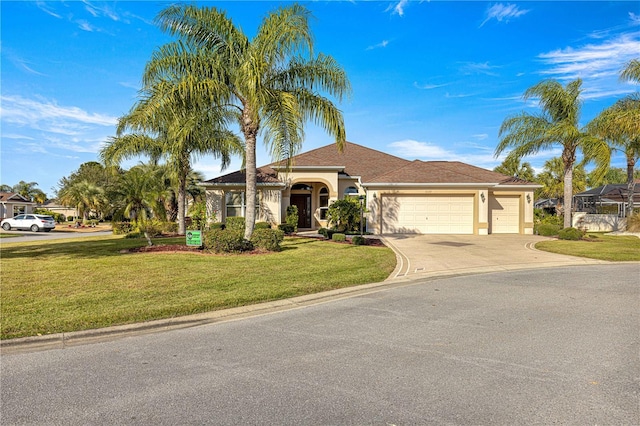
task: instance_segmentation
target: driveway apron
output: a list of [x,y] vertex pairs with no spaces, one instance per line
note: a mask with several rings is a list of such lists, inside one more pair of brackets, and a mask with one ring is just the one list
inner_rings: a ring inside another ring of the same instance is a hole
[[609,262],[545,252],[535,249],[535,244],[540,241],[545,241],[551,238],[532,235],[496,234],[492,235],[436,235],[397,234],[383,236],[384,243],[394,250],[398,259],[397,267],[388,279],[406,278],[417,274],[444,275],[451,275],[546,267],[594,264],[605,264]]

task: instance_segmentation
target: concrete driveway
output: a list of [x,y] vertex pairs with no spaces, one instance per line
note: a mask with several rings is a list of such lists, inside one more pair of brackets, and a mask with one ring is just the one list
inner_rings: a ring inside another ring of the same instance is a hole
[[395,279],[405,277],[410,278],[417,274],[426,274],[437,276],[502,271],[508,270],[575,265],[604,264],[608,262],[540,251],[534,248],[536,242],[550,240],[550,238],[533,235],[496,234],[484,236],[470,235],[436,235],[398,234],[383,236],[384,242],[396,252],[399,263],[389,279]]

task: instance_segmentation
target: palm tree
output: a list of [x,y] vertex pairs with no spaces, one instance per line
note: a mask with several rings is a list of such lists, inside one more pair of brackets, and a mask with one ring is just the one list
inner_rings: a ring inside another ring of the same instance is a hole
[[[603,111],[594,119],[587,126],[590,131],[607,141],[612,149],[622,151],[626,158],[626,178],[628,196],[627,215],[633,214],[635,184],[634,179],[635,165],[640,156],[640,94],[636,92],[619,100],[613,105]],[[640,83],[640,60],[632,60],[621,73],[621,79],[632,81]]]
[[1,184],[0,187],[0,192],[12,192],[13,189],[12,186],[5,184]]
[[507,157],[501,164],[492,169],[496,172],[501,173],[505,175],[515,177],[519,179],[531,182],[535,181],[535,173],[533,168],[529,162],[520,163],[520,160],[512,157],[511,158]]
[[609,164],[610,152],[605,143],[579,127],[581,105],[580,98],[582,81],[578,79],[563,87],[559,82],[552,80],[545,80],[526,90],[523,96],[525,100],[538,97],[541,110],[540,114],[531,114],[524,112],[508,118],[502,123],[499,133],[501,139],[495,151],[496,157],[508,148],[512,149],[507,157],[519,159],[559,145],[562,149],[561,159],[563,164],[564,198],[563,196],[564,227],[571,227],[573,171],[578,149],[582,151],[587,159],[597,161],[597,174],[604,174]]
[[23,196],[31,201],[38,203],[44,203],[47,198],[45,193],[41,189],[37,188],[38,184],[37,182],[29,182],[21,181],[12,187],[11,191],[19,194]]
[[69,206],[73,206],[76,210],[78,216],[82,216],[84,219],[88,219],[91,211],[98,212],[106,205],[107,201],[104,195],[104,190],[98,186],[85,180],[74,183],[61,189],[58,193],[58,199],[61,204]]
[[117,209],[120,214],[134,222],[148,219],[151,214],[163,221],[166,217],[166,213],[164,209],[164,203],[165,189],[162,175],[163,171],[161,167],[150,165],[139,165],[132,168],[122,175],[121,179],[114,192],[117,202]]
[[108,163],[118,163],[124,159],[147,153],[155,163],[160,158],[165,157],[173,175],[178,179],[178,234],[185,234],[185,190],[188,175],[191,171],[191,163],[198,155],[211,154],[221,159],[223,170],[230,163],[230,154],[243,152],[241,142],[237,136],[223,127],[225,117],[220,115],[218,110],[203,104],[196,98],[192,99],[177,90],[181,79],[191,79],[191,72],[180,76],[173,75],[171,80],[162,79],[145,85],[143,98],[124,117],[120,118],[116,137],[111,138],[99,155]]
[[236,118],[245,143],[246,197],[245,238],[250,240],[256,220],[256,142],[260,134],[275,160],[288,160],[297,153],[304,139],[304,124],[310,120],[321,126],[335,138],[338,149],[342,148],[346,135],[342,113],[322,92],[341,100],[351,89],[345,73],[332,57],[321,54],[312,57],[313,42],[309,22],[309,11],[303,6],[296,4],[280,8],[266,16],[253,39],[249,39],[224,13],[215,8],[178,5],[168,7],[159,14],[157,20],[163,30],[179,37],[179,41],[165,45],[148,65],[145,74],[145,81],[157,81],[167,74],[178,74],[188,69],[198,69],[193,79],[182,79],[179,92],[191,95],[208,97],[213,106],[222,108]]

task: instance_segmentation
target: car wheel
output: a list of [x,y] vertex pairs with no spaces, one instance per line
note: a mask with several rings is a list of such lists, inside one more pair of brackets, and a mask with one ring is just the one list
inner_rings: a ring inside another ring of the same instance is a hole
[[37,232],[39,231],[39,227],[36,225],[32,225],[30,229],[31,229],[32,232]]
[[8,223],[4,223],[2,226],[2,227],[5,231],[9,231],[11,228],[10,224]]

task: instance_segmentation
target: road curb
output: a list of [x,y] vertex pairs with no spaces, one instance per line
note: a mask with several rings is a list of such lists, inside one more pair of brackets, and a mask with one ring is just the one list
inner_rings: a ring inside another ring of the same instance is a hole
[[507,265],[499,268],[495,267],[473,268],[434,272],[425,272],[391,278],[385,281],[338,289],[285,299],[185,316],[103,328],[39,336],[34,336],[0,341],[0,354],[7,355],[57,349],[115,340],[123,338],[217,323],[232,321],[291,310],[391,289],[424,283],[440,279],[503,272],[515,270],[540,269],[546,268],[606,264],[611,262],[579,258],[581,262],[563,261],[533,265],[529,264]]

